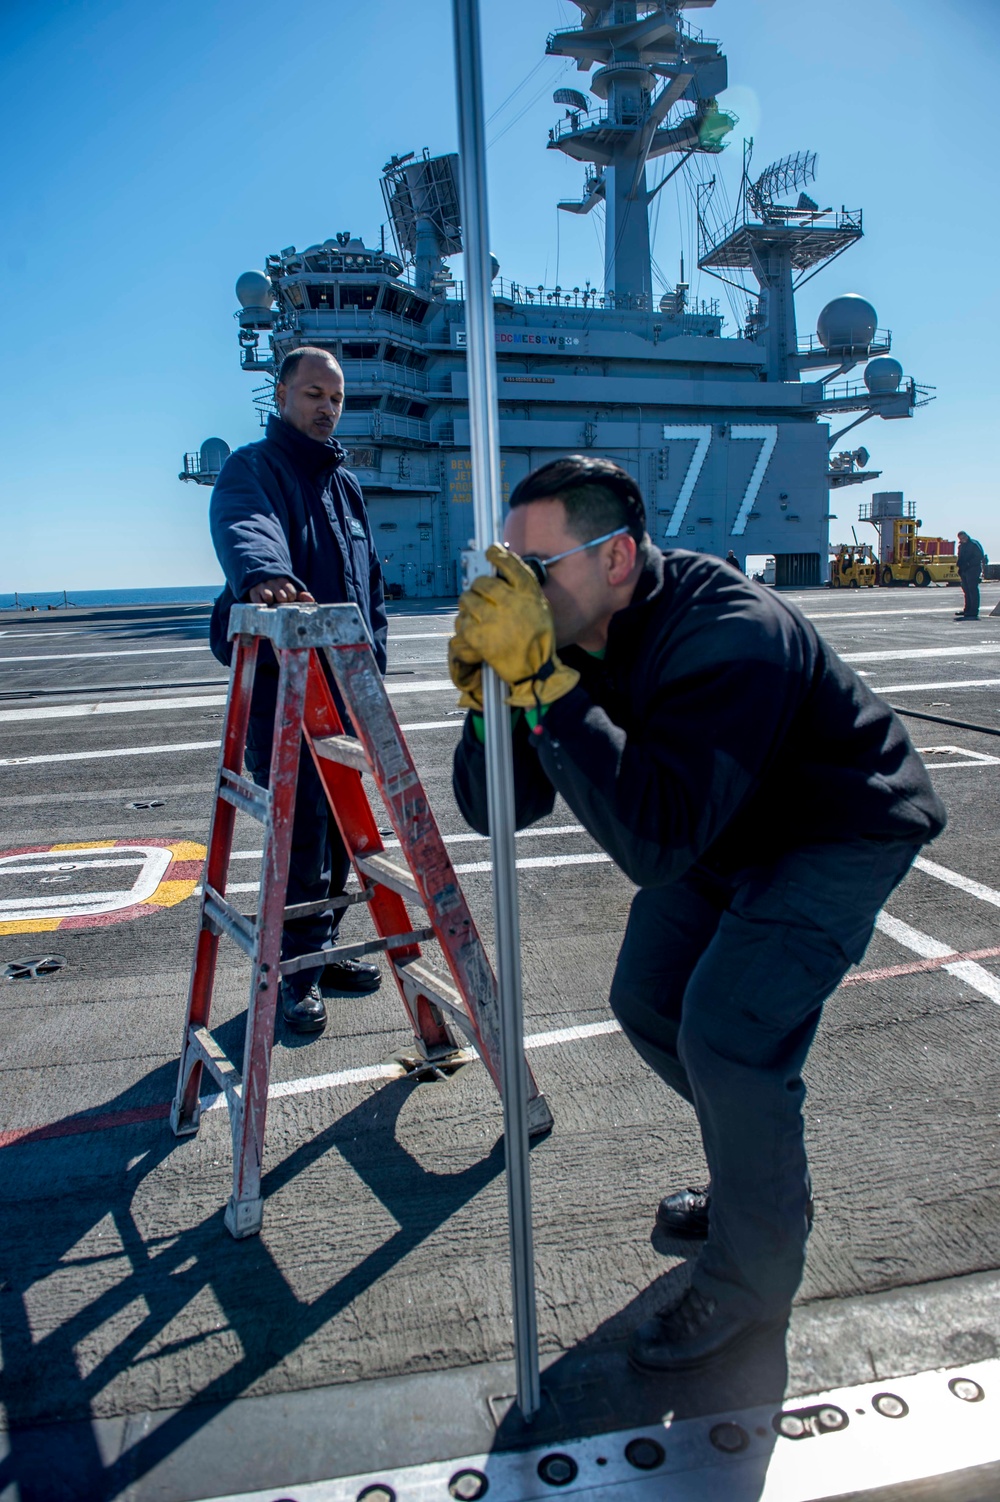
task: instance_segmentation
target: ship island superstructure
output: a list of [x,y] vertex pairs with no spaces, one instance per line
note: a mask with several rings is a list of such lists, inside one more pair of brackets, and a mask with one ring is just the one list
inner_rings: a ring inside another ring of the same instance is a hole
[[[575,60],[589,91],[559,88],[553,97],[566,111],[546,143],[585,166],[583,195],[558,207],[581,215],[605,204],[605,250],[602,286],[545,287],[493,277],[503,479],[507,492],[528,470],[569,451],[607,455],[626,467],[643,487],[653,541],[715,554],[774,555],[777,585],[810,585],[825,581],[832,490],[875,478],[866,449],[834,449],[847,430],[873,417],[908,418],[927,395],[889,354],[891,339],[868,300],[850,293],[826,305],[813,335],[798,335],[796,289],[863,236],[862,211],[822,207],[800,189],[815,177],[815,156],[798,151],[753,177],[747,145],[736,212],[723,221],[705,212],[712,183],[698,187],[699,268],[738,288],[748,307],[743,327],[727,336],[717,302],[692,302],[684,279],[657,297],[652,278],[649,207],[664,184],[693,158],[718,156],[737,122],[718,100],[728,84],[722,47],[693,26],[687,12],[711,9],[716,0],[578,0],[580,24],[549,35],[547,54]],[[346,230],[301,251],[289,246],[237,281],[241,368],[265,379],[254,393],[262,415],[273,409],[274,377],[285,354],[305,344],[326,348],[343,364],[347,396],[338,434],[366,495],[388,585],[395,595],[433,597],[457,592],[460,554],[473,532],[463,289],[447,262],[463,248],[455,156],[395,156],[383,169],[382,186],[395,245],[373,248]],[[181,478],[212,484],[229,449],[221,439],[210,439],[185,460]],[[649,163],[666,156],[666,171],[649,187]]]

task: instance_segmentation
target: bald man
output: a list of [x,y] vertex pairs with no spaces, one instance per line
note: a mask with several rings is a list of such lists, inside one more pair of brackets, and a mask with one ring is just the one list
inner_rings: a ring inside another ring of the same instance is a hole
[[[344,377],[338,362],[324,349],[303,346],[289,354],[281,365],[276,392],[278,415],[269,416],[264,440],[237,449],[226,462],[214,487],[210,509],[211,534],[227,583],[213,610],[210,640],[215,656],[228,665],[232,651],[227,637],[230,608],[239,601],[268,605],[297,602],[356,603],[368,626],[380,671],[385,672],[387,625],[380,565],[359,481],[344,466],[347,454],[333,436],[344,404]],[[300,758],[287,904],[315,903],[343,894],[350,862],[309,754]],[[282,980],[281,1007],[286,1024],[296,1033],[320,1033],[327,1023],[324,995],[340,992],[362,994],[377,990],[381,973],[373,964],[347,959],[320,968],[292,973]],[[265,643],[258,662],[245,759],[255,782],[267,786],[278,681],[275,657]],[[288,921],[282,934],[283,961],[335,945],[340,915],[328,912]]]

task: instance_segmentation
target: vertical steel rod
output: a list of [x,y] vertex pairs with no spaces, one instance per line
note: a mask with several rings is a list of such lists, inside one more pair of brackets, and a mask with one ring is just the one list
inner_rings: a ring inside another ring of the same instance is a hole
[[[501,1066],[510,1243],[517,1399],[523,1418],[530,1419],[541,1406],[532,1230],[526,1072],[524,1058],[512,749],[510,719],[501,682],[488,667],[483,674],[486,761],[493,870],[493,889],[501,1031]],[[477,547],[484,550],[501,535],[500,463],[495,349],[486,185],[486,154],[478,0],[453,0],[461,197],[465,261],[465,304],[472,483]]]

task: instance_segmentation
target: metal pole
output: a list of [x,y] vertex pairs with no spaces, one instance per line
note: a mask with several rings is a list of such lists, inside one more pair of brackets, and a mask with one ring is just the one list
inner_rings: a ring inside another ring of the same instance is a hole
[[[501,1036],[501,1065],[510,1246],[517,1399],[523,1418],[530,1419],[540,1407],[540,1391],[531,1214],[527,1087],[524,1052],[511,729],[503,685],[491,669],[483,668],[483,699]],[[477,549],[485,549],[501,536],[501,489],[494,330],[486,187],[486,154],[478,0],[453,0],[461,197],[465,260],[465,305],[472,483]]]

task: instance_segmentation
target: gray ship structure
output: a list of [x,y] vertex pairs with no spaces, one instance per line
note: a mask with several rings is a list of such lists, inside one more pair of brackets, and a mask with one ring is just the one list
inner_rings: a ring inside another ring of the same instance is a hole
[[[774,555],[779,587],[826,583],[831,490],[877,478],[865,449],[836,448],[848,430],[871,418],[909,418],[928,395],[889,354],[892,341],[869,302],[855,293],[836,297],[821,311],[815,334],[798,334],[795,303],[797,289],[863,237],[862,211],[821,206],[802,189],[815,178],[816,154],[797,152],[753,175],[748,141],[734,214],[718,212],[713,177],[694,179],[698,158],[718,156],[737,122],[718,102],[727,85],[727,58],[686,17],[715,0],[618,0],[612,6],[579,0],[580,24],[548,36],[547,55],[575,60],[590,92],[559,87],[553,97],[566,111],[547,144],[585,165],[583,195],[558,207],[581,215],[605,205],[604,286],[548,287],[493,277],[503,479],[506,493],[527,471],[566,451],[590,451],[612,457],[633,473],[645,495],[655,542],[722,555]],[[328,349],[343,365],[348,396],[338,432],[365,492],[391,593],[411,597],[444,597],[457,591],[459,556],[473,532],[463,288],[447,264],[463,248],[455,155],[394,157],[383,170],[382,185],[394,246],[373,248],[346,231],[300,251],[290,245],[236,282],[241,367],[266,379],[254,394],[262,417],[272,410],[275,373],[286,353],[306,343]],[[727,335],[718,302],[693,301],[683,277],[665,292],[654,287],[649,207],[665,183],[681,171],[697,200],[698,268],[736,289],[744,325]],[[218,438],[185,458],[181,479],[212,485],[230,449]],[[650,187],[650,163],[662,156],[665,169]]]

